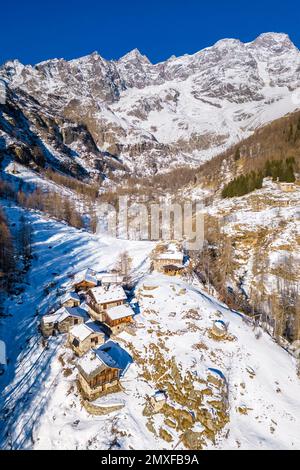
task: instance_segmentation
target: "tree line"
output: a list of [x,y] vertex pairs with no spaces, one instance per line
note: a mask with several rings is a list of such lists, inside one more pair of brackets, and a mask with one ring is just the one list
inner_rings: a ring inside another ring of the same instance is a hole
[[216,190],[220,188],[220,174],[230,174],[236,177],[242,167],[244,174],[254,171],[262,171],[267,161],[283,160],[293,156],[295,163],[295,170],[299,172],[300,166],[300,155],[299,151],[300,137],[300,112],[296,112],[274,121],[260,128],[249,137],[208,161],[202,164],[195,174],[198,182]]
[[25,208],[30,209],[38,210],[60,221],[64,221],[71,226],[79,229],[85,226],[83,217],[76,208],[75,204],[68,198],[56,192],[44,191],[38,188],[33,191],[34,192],[28,194],[22,191],[19,191],[16,196],[16,202]]
[[262,187],[264,177],[272,177],[273,181],[288,182],[295,182],[295,176],[294,171],[295,159],[292,157],[280,160],[267,160],[262,171],[252,171],[243,175],[236,177],[223,188],[222,193],[222,198],[238,197],[242,196]]
[[57,172],[49,168],[45,172],[46,178],[61,186],[68,188],[79,194],[87,197],[95,201],[98,196],[99,189],[97,184],[91,184],[85,183],[76,179],[72,177],[67,176]]
[[79,229],[85,227],[84,217],[80,213],[73,202],[67,197],[57,192],[47,191],[37,188],[32,191],[25,184],[25,187],[16,192],[12,186],[7,181],[0,181],[0,197],[12,200],[24,208],[38,210],[60,221],[64,221],[71,226]]
[[0,206],[0,298],[1,296],[1,291],[7,290],[9,281],[13,272],[15,267],[14,246],[13,239],[7,220],[3,211]]
[[22,214],[18,222],[13,224],[15,228],[14,235],[11,230],[7,219],[4,212],[0,206],[0,315],[1,313],[1,306],[3,298],[3,293],[16,293],[16,284],[21,282],[22,276],[26,274],[31,265],[32,257],[32,237],[33,239],[32,227],[28,218],[25,214]]

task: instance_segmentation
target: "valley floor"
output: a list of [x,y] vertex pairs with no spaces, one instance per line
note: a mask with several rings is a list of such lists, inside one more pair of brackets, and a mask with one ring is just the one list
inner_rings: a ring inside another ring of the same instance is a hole
[[[149,255],[154,247],[154,243],[128,241],[97,237],[45,218],[34,212],[28,212],[34,235],[32,266],[25,280],[25,291],[18,296],[7,300],[6,311],[10,316],[0,318],[0,338],[6,341],[9,361],[6,372],[0,379],[1,394],[0,403],[0,448],[9,449],[180,449],[193,447],[225,449],[300,449],[300,381],[296,374],[295,360],[265,333],[256,331],[241,316],[205,293],[197,282],[188,283],[180,278],[173,278],[150,272]],[[39,318],[57,301],[57,290],[70,282],[70,277],[75,273],[89,267],[99,271],[105,271],[113,266],[119,254],[126,249],[132,258],[136,281],[135,296],[139,302],[140,311],[135,317],[135,326],[115,338],[132,356],[133,362],[122,380],[123,391],[97,400],[96,404],[103,411],[107,407],[118,407],[113,413],[94,416],[86,411],[75,386],[76,370],[71,351],[65,347],[65,336],[53,338],[49,341],[49,348],[44,348],[38,331]],[[148,398],[160,389],[167,390],[169,398],[164,412],[151,416],[145,412]],[[219,319],[228,324],[229,338],[223,341],[216,341],[210,333],[213,322]],[[23,210],[13,205],[4,207],[10,221],[17,224]],[[151,286],[151,296],[145,292],[145,285]],[[217,407],[224,406],[224,399],[226,408],[221,415]]]

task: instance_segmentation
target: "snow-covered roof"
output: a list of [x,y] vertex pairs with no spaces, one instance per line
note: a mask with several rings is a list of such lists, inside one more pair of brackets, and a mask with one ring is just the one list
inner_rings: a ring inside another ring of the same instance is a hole
[[109,341],[97,349],[96,353],[97,357],[101,359],[107,366],[117,368],[123,371],[129,366],[133,361],[131,357],[127,351],[121,348],[119,344],[113,341]]
[[108,313],[107,314],[111,320],[116,320],[135,315],[133,310],[129,304],[123,304],[118,306],[109,308],[106,313]]
[[120,300],[126,300],[127,298],[126,294],[122,286],[112,285],[110,285],[109,288],[105,288],[102,286],[96,287],[92,289],[91,290],[92,293],[98,305],[99,304],[103,304],[112,302]]
[[61,304],[65,304],[63,303],[70,301],[68,300],[80,301],[80,299],[79,295],[75,292],[67,292],[61,299]]
[[214,325],[218,328],[225,331],[227,330],[227,326],[225,322],[222,320],[216,320],[215,322],[214,320]]
[[98,279],[103,283],[112,283],[110,284],[119,283],[123,283],[124,279],[124,277],[120,275],[107,273],[108,274],[103,274],[98,276]]
[[90,269],[87,269],[87,270],[80,272],[76,274],[74,280],[74,284],[77,284],[84,281],[91,283],[92,283],[96,286],[98,283],[96,273]]
[[85,321],[87,318],[87,313],[86,311],[79,307],[62,307],[56,312],[52,314],[43,316],[43,322],[44,324],[55,323],[59,323],[69,317],[76,317],[83,318]]
[[61,308],[58,312],[48,315],[44,315],[42,318],[43,323],[46,324],[50,324],[58,322],[62,315]]
[[0,364],[2,365],[6,365],[6,346],[4,342],[5,341],[0,340]]
[[94,376],[100,373],[107,368],[111,368],[118,369],[124,372],[131,363],[133,362],[131,356],[122,348],[118,344],[113,341],[109,341],[96,350],[90,351],[77,361],[77,365],[80,371],[89,376]]
[[91,321],[88,322],[84,324],[76,325],[69,332],[76,338],[81,341],[83,341],[91,335],[91,334],[96,333],[103,334],[101,335],[105,336],[105,334],[101,328],[101,326],[95,322]]
[[77,361],[77,367],[81,373],[82,373],[86,376],[95,375],[99,373],[106,368],[105,364],[98,358],[94,350],[90,350],[81,358]]
[[166,393],[163,391],[156,391],[154,397],[155,401],[159,402],[160,401],[166,401],[167,397]]

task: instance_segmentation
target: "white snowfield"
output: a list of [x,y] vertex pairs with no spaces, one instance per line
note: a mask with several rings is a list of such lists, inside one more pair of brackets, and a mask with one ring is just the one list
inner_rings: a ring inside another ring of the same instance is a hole
[[[148,398],[164,391],[157,385],[166,383],[163,376],[154,380],[156,366],[164,368],[164,362],[173,361],[180,378],[188,377],[193,391],[198,392],[207,385],[206,381],[209,374],[223,375],[228,386],[229,421],[217,435],[215,443],[205,437],[204,447],[222,449],[300,449],[300,381],[297,377],[294,359],[265,333],[257,340],[253,330],[242,317],[203,292],[198,284],[191,285],[178,278],[172,278],[159,274],[149,274],[149,255],[154,247],[153,243],[100,238],[44,218],[31,211],[29,215],[34,232],[34,261],[28,276],[25,292],[7,301],[7,307],[11,317],[1,318],[0,337],[6,341],[9,361],[6,373],[0,377],[1,394],[0,447],[18,449],[108,449],[115,441],[121,449],[183,449],[182,434],[165,421],[162,413],[155,414],[149,427],[149,418],[143,413]],[[94,404],[112,413],[96,416],[90,415],[83,406],[75,385],[76,369],[71,350],[64,348],[65,336],[50,339],[48,349],[43,349],[37,328],[39,318],[35,313],[44,314],[56,299],[56,289],[68,281],[74,273],[89,267],[98,271],[111,268],[119,253],[125,249],[130,253],[138,282],[134,293],[140,304],[140,313],[134,317],[136,327],[133,334],[125,331],[115,340],[133,356],[133,362],[122,379],[123,391],[98,399]],[[215,341],[208,332],[216,320],[223,320],[228,326],[231,341]],[[204,398],[202,406],[213,414],[210,398],[219,399],[219,391],[212,384],[210,388],[212,396]],[[6,208],[11,219],[17,223],[22,211],[13,206]],[[167,403],[179,412],[188,411],[167,393]],[[200,421],[195,420],[193,431],[201,434],[204,428]],[[169,443],[159,434],[162,427],[171,437]],[[44,289],[51,284],[51,288],[47,297]],[[156,353],[161,364],[154,362]],[[171,374],[169,379],[171,383],[175,377]],[[67,368],[70,374],[63,374]]]

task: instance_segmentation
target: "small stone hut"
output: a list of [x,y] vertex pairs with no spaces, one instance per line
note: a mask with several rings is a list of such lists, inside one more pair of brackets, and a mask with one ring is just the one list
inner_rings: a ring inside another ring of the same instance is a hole
[[72,348],[76,355],[80,357],[82,356],[91,349],[96,348],[100,346],[105,343],[105,333],[101,327],[97,322],[92,321],[88,321],[87,323],[76,325],[70,329],[68,337],[68,345]]
[[56,312],[52,314],[42,317],[41,324],[41,331],[43,336],[47,337],[61,333],[67,333],[73,326],[81,324],[88,320],[88,316],[86,311],[79,307],[70,308],[68,307],[62,307]]

